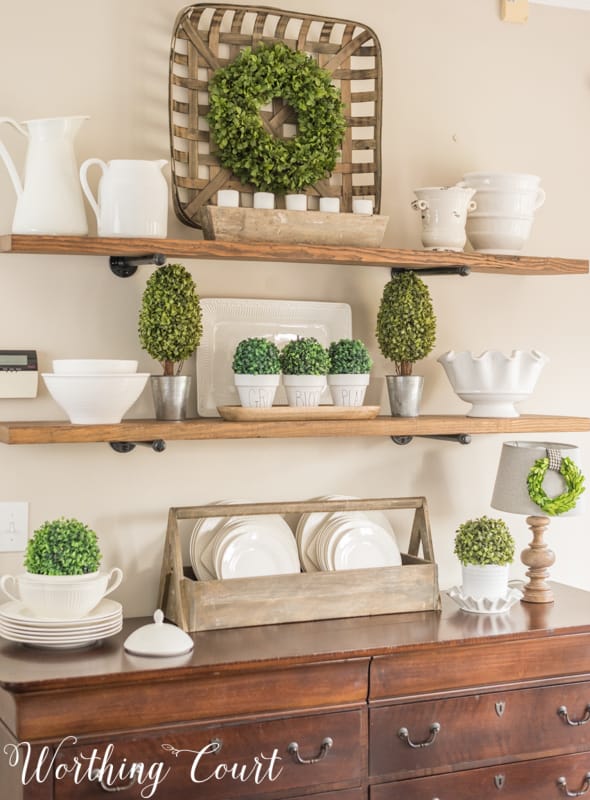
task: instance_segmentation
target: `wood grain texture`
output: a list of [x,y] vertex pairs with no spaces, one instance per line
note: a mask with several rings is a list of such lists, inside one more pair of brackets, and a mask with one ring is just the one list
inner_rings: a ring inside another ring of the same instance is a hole
[[267,210],[263,209],[221,207],[209,205],[202,208],[200,219],[205,238],[209,240],[231,242],[274,242],[283,244],[344,246],[379,248],[383,240],[389,217],[377,215],[365,215],[350,213],[330,213],[315,211],[289,211],[282,209]]
[[108,442],[124,441],[143,442],[161,439],[166,441],[185,440],[338,437],[379,436],[409,436],[459,434],[516,434],[539,432],[590,432],[590,418],[569,416],[525,415],[513,419],[489,418],[474,418],[457,415],[425,415],[413,418],[382,416],[368,420],[300,420],[288,422],[231,422],[217,418],[200,418],[171,422],[149,419],[127,420],[115,425],[73,425],[66,421],[0,421],[0,442],[9,445],[32,444]]
[[[362,499],[340,500],[278,503],[218,504],[170,509],[162,566],[158,606],[164,610],[167,617],[186,631],[199,631],[326,619],[433,610],[440,609],[437,568],[433,558],[432,540],[424,498],[392,498]],[[200,581],[186,575],[182,562],[182,549],[178,520],[270,514],[301,514],[308,510],[319,512],[359,510],[415,509],[408,558],[402,556],[402,566],[326,572],[302,573],[221,580]],[[424,554],[424,559],[417,558],[421,547]]]
[[205,240],[138,238],[5,235],[0,237],[0,252],[13,253],[71,255],[140,255],[162,253],[170,258],[204,259],[213,260],[332,264],[355,266],[400,267],[405,268],[467,266],[474,272],[520,275],[550,275],[587,274],[590,262],[586,259],[569,259],[546,257],[490,255],[468,252],[454,253],[399,249],[319,246],[286,244],[218,242]]
[[[525,759],[590,749],[590,726],[581,726],[572,737],[572,729],[555,712],[563,705],[581,718],[590,696],[590,683],[583,682],[560,686],[506,690],[419,702],[397,704],[370,710],[370,776],[388,780],[471,768],[500,760],[520,761]],[[397,733],[404,726],[415,743],[427,739],[433,722],[440,724],[440,730],[431,746],[413,749]],[[469,720],[469,736],[465,737],[466,721]]]
[[282,406],[273,406],[269,408],[252,408],[232,405],[230,406],[218,406],[217,409],[223,419],[230,421],[246,422],[259,421],[284,421],[307,420],[340,420],[373,419],[377,416],[380,409],[380,406],[345,406],[321,405],[312,407]]
[[[567,796],[558,789],[557,781],[560,776],[566,776],[568,791],[579,791],[583,784],[585,775],[590,771],[590,752],[582,754],[542,759],[519,763],[471,770],[461,772],[387,783],[371,787],[371,800],[429,800],[437,797],[455,800],[497,800],[558,800]],[[501,791],[497,788],[496,780],[501,780]]]

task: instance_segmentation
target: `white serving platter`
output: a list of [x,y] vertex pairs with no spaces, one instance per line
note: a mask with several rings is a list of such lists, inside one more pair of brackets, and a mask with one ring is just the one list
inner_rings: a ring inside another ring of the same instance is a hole
[[[333,341],[352,337],[352,322],[350,305],[341,303],[302,301],[214,298],[201,298],[203,334],[196,355],[197,381],[197,404],[198,414],[203,417],[219,417],[217,406],[227,406],[239,404],[239,399],[234,384],[231,365],[235,348],[240,340],[252,337],[259,337],[271,339],[280,349],[289,341],[299,337],[314,337],[326,347]],[[284,389],[280,385],[275,400],[276,405],[287,403]],[[322,396],[322,403],[331,404],[330,392],[327,388]]]

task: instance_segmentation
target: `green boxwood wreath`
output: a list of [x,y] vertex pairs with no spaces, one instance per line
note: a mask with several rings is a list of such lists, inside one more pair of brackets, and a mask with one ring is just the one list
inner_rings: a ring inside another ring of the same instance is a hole
[[[209,112],[207,117],[220,163],[231,170],[242,182],[252,184],[259,190],[281,194],[299,192],[316,181],[328,176],[334,169],[346,127],[340,92],[331,82],[330,73],[322,68],[307,54],[292,50],[281,42],[270,46],[262,44],[255,49],[245,48],[230,65],[216,70],[209,84]],[[275,98],[280,98],[294,110],[297,116],[297,133],[293,138],[285,139],[274,137],[265,130],[259,110]]]
[[566,484],[566,491],[552,499],[547,495],[542,486],[547,471],[549,467],[549,457],[543,457],[535,461],[527,477],[527,482],[529,497],[547,514],[551,516],[562,514],[574,508],[579,498],[585,489],[584,482],[584,477],[581,471],[569,457],[563,457],[559,471]]

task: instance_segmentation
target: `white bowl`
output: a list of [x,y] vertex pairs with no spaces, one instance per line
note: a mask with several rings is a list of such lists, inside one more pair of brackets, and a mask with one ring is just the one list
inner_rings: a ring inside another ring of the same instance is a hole
[[472,408],[467,412],[467,416],[476,417],[519,417],[514,404],[528,397],[533,391],[541,371],[548,359],[544,354],[534,350],[529,351],[515,350],[508,357],[499,351],[489,350],[476,357],[469,351],[456,352],[449,351],[438,357],[438,362],[443,366],[453,389],[461,399],[472,404]]
[[123,416],[138,398],[146,385],[150,373],[135,373],[126,375],[69,375],[43,374],[42,376],[51,395],[67,414],[73,424],[115,424],[120,422]]
[[476,190],[474,200],[476,204],[477,210],[469,214],[475,218],[490,215],[512,217],[532,217],[535,211],[542,206],[545,200],[545,193],[543,189],[517,190],[498,188],[482,188]]
[[137,372],[138,360],[106,359],[71,359],[58,359],[53,361],[53,369],[55,374],[71,375],[128,374]]
[[515,190],[530,190],[538,188],[541,180],[539,176],[530,174],[507,172],[469,172],[464,175],[462,182],[458,185],[464,185],[478,189],[487,187],[491,187]]
[[505,254],[518,254],[528,239],[531,231],[533,219],[532,215],[521,217],[505,216],[486,214],[477,215],[475,212],[467,217],[466,226],[467,237],[474,250],[484,253]]

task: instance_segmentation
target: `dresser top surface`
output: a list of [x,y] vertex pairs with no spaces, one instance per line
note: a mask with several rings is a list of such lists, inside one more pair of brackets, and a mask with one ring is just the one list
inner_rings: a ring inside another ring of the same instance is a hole
[[195,648],[189,655],[170,658],[149,658],[130,655],[124,651],[123,644],[129,633],[150,620],[146,618],[126,619],[122,632],[89,649],[65,651],[35,649],[0,639],[0,687],[12,692],[26,692],[69,684],[132,682],[155,676],[173,678],[177,675],[232,671],[278,668],[302,663],[390,655],[404,650],[445,646],[452,647],[462,643],[535,638],[590,631],[590,592],[561,585],[554,585],[555,604],[516,604],[508,613],[500,615],[479,615],[464,612],[443,592],[442,612],[431,611],[201,632],[193,634]]

